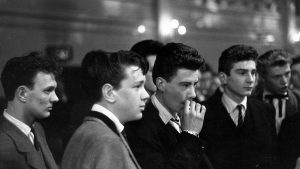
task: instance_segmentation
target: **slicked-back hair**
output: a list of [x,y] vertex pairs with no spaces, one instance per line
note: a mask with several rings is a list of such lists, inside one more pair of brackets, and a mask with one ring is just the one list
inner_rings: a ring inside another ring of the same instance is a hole
[[5,95],[6,99],[9,101],[13,100],[15,95],[15,92],[18,87],[23,85],[28,87],[31,88],[33,87],[34,83],[33,81],[37,73],[41,72],[54,75],[54,76],[56,80],[61,73],[62,72],[62,68],[54,58],[46,57],[42,52],[34,51],[27,55],[19,57],[15,57],[8,60],[2,72],[1,76],[1,80]]
[[183,68],[191,70],[197,70],[201,71],[205,63],[205,61],[203,57],[199,54],[197,50],[181,43],[168,43],[161,49],[157,55],[153,70],[153,79],[154,85],[155,83],[157,78],[160,77],[164,78],[165,80],[169,82],[170,81],[172,77],[176,75],[178,69]]
[[274,49],[266,52],[260,56],[259,57],[257,61],[257,68],[259,75],[263,77],[264,76],[266,75],[266,70],[271,67],[280,66],[284,66],[287,64],[291,64],[292,62],[290,55],[286,50],[278,49]]
[[230,76],[230,72],[233,67],[234,64],[238,62],[245,61],[252,61],[256,62],[258,55],[256,49],[251,46],[244,45],[240,44],[236,45],[234,45],[224,50],[221,55],[219,59],[219,64],[218,71],[221,72],[222,72]]
[[148,57],[150,55],[157,55],[157,54],[162,47],[164,46],[163,43],[160,42],[155,40],[147,39],[149,40],[144,40],[139,42],[135,44],[134,44],[130,50],[139,54],[143,57]]
[[117,90],[120,86],[120,82],[126,78],[125,69],[128,66],[138,66],[142,71],[144,75],[148,72],[148,65],[146,59],[142,57],[138,54],[134,52],[128,51],[120,51],[112,53],[108,53],[101,50],[96,51],[92,51],[86,54],[82,62],[81,69],[81,82],[82,88],[86,91],[88,95],[93,101],[97,101],[101,100],[102,96],[101,88],[105,84],[110,84]]

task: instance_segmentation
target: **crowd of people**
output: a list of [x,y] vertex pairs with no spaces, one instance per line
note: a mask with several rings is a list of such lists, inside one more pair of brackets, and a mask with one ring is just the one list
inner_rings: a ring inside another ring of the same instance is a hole
[[[122,169],[261,169],[291,169],[300,168],[300,57],[293,56],[285,50],[281,49],[268,50],[260,56],[254,47],[242,44],[230,46],[221,53],[218,62],[218,72],[214,71],[201,54],[194,48],[185,44],[172,42],[164,44],[155,40],[143,40],[133,45],[131,49],[111,52],[98,49],[88,52],[83,59],[78,74],[80,78],[77,82],[85,93],[84,98],[67,109],[59,102],[67,102],[68,96],[63,92],[69,88],[61,80],[61,75],[65,71],[56,59],[39,52],[33,52],[27,55],[9,59],[2,70],[1,79],[7,104],[0,118],[0,169],[7,169]],[[75,109],[80,118],[78,125],[72,127],[47,121],[52,115],[54,110],[62,114]]]

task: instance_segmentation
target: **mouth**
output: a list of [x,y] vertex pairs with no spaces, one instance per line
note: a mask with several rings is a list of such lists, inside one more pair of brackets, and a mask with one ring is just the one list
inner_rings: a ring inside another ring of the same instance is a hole
[[253,90],[253,87],[244,87],[244,89],[249,90],[247,91],[252,90]]

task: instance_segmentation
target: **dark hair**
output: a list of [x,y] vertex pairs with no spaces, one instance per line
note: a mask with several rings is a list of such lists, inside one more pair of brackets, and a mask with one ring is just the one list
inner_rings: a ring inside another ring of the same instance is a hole
[[202,69],[205,63],[204,58],[199,54],[198,53],[196,49],[180,43],[168,43],[161,49],[157,55],[153,70],[153,81],[155,85],[156,78],[161,77],[168,81],[172,80],[171,79],[176,73],[179,68],[184,68],[192,70]]
[[4,67],[4,68],[1,75],[1,80],[5,95],[8,101],[10,101],[14,99],[15,91],[18,87],[24,85],[30,88],[32,88],[34,83],[33,80],[37,73],[42,72],[52,74],[54,75],[56,79],[60,75],[62,71],[62,67],[58,64],[54,58],[50,58],[45,56],[43,53],[34,51],[36,52],[31,52],[30,54],[20,57],[16,57],[9,59]]
[[262,76],[264,76],[266,72],[267,68],[268,68],[276,66],[283,66],[287,64],[291,64],[292,62],[292,61],[289,55],[290,55],[287,51],[280,49],[272,49],[274,50],[270,50],[263,54],[259,57],[257,63],[257,67],[258,73]]
[[292,66],[300,63],[300,55],[298,55],[293,58],[292,59]]
[[94,101],[99,101],[102,97],[101,87],[107,83],[111,84],[114,88],[118,89],[120,86],[120,82],[124,79],[126,75],[124,72],[125,66],[129,66],[134,65],[140,67],[142,70],[143,74],[146,74],[148,70],[148,65],[145,58],[141,57],[141,56],[134,52],[126,51],[120,51],[113,53],[108,53],[102,50],[92,51],[86,54],[82,62],[81,69],[81,78],[82,76],[81,84],[83,88],[91,98]]
[[130,50],[139,54],[143,57],[148,57],[150,55],[157,55],[157,54],[162,47],[164,46],[163,43],[159,42],[160,41],[150,40],[144,40],[142,41],[141,41],[133,45],[133,46]]
[[258,56],[256,49],[251,46],[244,45],[238,44],[240,45],[234,45],[224,50],[221,55],[219,59],[219,65],[218,70],[219,72],[223,72],[228,75],[230,75],[230,72],[233,67],[234,64],[241,61],[247,61],[252,60],[256,62],[256,60]]

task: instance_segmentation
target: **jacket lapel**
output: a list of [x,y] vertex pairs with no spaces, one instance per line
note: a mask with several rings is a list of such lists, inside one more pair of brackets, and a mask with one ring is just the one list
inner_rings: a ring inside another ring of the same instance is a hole
[[53,157],[47,144],[46,140],[41,132],[42,129],[39,127],[34,127],[35,131],[36,129],[36,134],[35,136],[37,140],[37,143],[35,144],[39,144],[39,146],[41,150],[42,154],[44,158],[44,161],[46,165],[48,168],[49,169],[57,169],[56,162],[55,162]]
[[88,114],[88,116],[94,117],[99,119],[105,123],[109,128],[121,138],[121,140],[123,143],[125,147],[129,153],[130,156],[137,169],[141,169],[141,168],[135,158],[126,140],[121,133],[118,132],[116,127],[114,123],[106,116],[101,113],[93,111],[90,111]]
[[4,132],[11,137],[14,142],[16,146],[17,151],[21,153],[19,154],[24,154],[26,160],[29,166],[36,169],[45,169],[43,164],[41,160],[37,160],[40,158],[38,153],[35,152],[35,148],[34,147],[27,136],[23,133],[15,126],[3,117],[1,119],[0,125],[1,123],[3,130],[4,128]]

